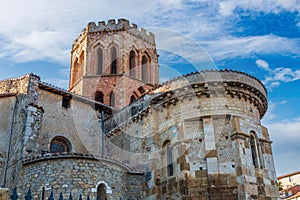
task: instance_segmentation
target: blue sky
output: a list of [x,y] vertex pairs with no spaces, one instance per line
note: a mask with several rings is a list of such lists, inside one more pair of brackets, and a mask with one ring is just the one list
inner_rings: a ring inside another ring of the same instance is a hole
[[[157,37],[157,44],[160,56],[159,61],[162,67],[162,81],[178,75],[190,72],[193,65],[197,70],[208,69],[231,69],[243,71],[259,78],[266,86],[268,90],[269,110],[262,121],[269,129],[273,147],[275,162],[278,175],[300,170],[300,162],[296,161],[300,151],[300,89],[300,0],[213,0],[168,0],[146,1],[139,0],[125,1],[105,0],[97,1],[87,0],[83,1],[77,0],[67,1],[55,0],[49,1],[25,0],[2,1],[0,9],[0,79],[19,76],[32,72],[41,76],[42,80],[67,89],[69,74],[69,65],[70,51],[72,43],[89,21],[106,21],[112,18],[125,18],[138,25],[152,31]],[[170,40],[164,39],[168,33],[172,36]]]

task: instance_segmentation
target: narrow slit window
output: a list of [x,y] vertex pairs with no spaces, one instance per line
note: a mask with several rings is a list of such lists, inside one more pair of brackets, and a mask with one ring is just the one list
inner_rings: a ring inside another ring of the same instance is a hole
[[142,81],[147,82],[149,81],[148,76],[149,78],[149,68],[148,70],[149,66],[149,59],[144,55],[142,58]]
[[135,66],[136,68],[135,59],[135,53],[134,51],[130,51],[129,61],[129,65],[130,75],[131,76],[135,78],[136,77],[135,73],[136,75]]
[[111,92],[110,97],[110,106],[115,107],[115,96],[114,92]]
[[111,52],[111,74],[116,74],[117,72],[117,51],[115,47],[112,47]]
[[257,137],[255,133],[253,132],[251,132],[250,135],[250,143],[251,153],[253,164],[255,168],[259,168],[261,166],[262,160],[261,154],[257,140]]
[[97,51],[97,75],[101,75],[103,72],[103,52],[101,48],[98,48]]
[[163,153],[164,151],[163,160],[163,164],[164,162],[167,166],[166,167],[166,172],[167,176],[172,176],[173,174],[173,161],[172,163],[173,159],[172,154],[173,154],[172,149],[171,142],[168,140],[164,142],[163,147]]

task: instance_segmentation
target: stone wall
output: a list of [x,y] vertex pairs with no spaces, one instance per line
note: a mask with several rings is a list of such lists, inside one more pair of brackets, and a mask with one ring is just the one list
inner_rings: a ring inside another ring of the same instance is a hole
[[70,192],[76,197],[81,193],[84,200],[89,195],[92,199],[96,199],[97,191],[97,186],[101,183],[105,183],[107,187],[108,199],[139,199],[143,198],[143,175],[131,173],[128,174],[126,169],[123,168],[110,162],[89,158],[61,158],[54,159],[46,159],[24,164],[22,175],[23,179],[23,185],[20,191],[22,196],[25,194],[28,188],[31,188],[33,199],[40,199],[40,193],[39,189],[44,186],[47,188],[46,192],[48,197],[51,191],[53,191],[55,199],[58,199],[60,192],[64,193],[64,198],[67,199]]
[[[153,199],[158,198],[181,199],[250,199],[277,199],[276,177],[269,134],[266,128],[261,125],[260,120],[267,108],[266,94],[260,82],[248,75],[230,71],[208,72],[207,80],[200,79],[203,74],[193,74],[187,77],[193,84],[188,84],[181,78],[170,82],[169,86],[165,85],[153,91],[152,95],[145,96],[105,121],[104,125],[109,128],[102,127],[102,120],[95,103],[76,95],[51,87],[45,87],[36,76],[31,76],[26,93],[0,98],[0,105],[5,108],[2,114],[9,119],[3,122],[3,129],[0,136],[9,141],[6,131],[10,132],[10,150],[1,149],[8,155],[7,184],[9,188],[17,185],[23,195],[30,186],[35,199],[38,197],[41,184],[52,189],[56,196],[62,191],[66,196],[71,190],[77,197],[80,192],[94,196],[98,183],[106,183],[111,199]],[[56,136],[65,137],[72,145],[69,153],[49,153],[50,142]],[[255,132],[255,143],[258,156],[254,159],[252,135]],[[131,109],[140,104],[144,106],[133,115]],[[168,150],[164,146],[168,140],[170,144]],[[171,151],[171,163],[166,160]],[[219,75],[226,81],[220,82]],[[173,174],[169,173],[171,164]],[[13,129],[8,128],[11,122]]]
[[30,74],[19,78],[12,78],[0,81],[0,94],[8,94],[23,93],[27,93],[27,89],[29,82],[29,77],[33,75]]
[[[226,71],[222,73],[212,72],[206,81],[196,78],[204,74],[194,74],[189,77],[192,85],[184,84],[182,80],[171,82],[173,86],[155,90],[162,93],[152,98],[149,106],[137,115],[122,123],[117,127],[108,132],[109,141],[122,149],[124,141],[130,141],[126,151],[130,152],[129,164],[141,171],[148,171],[146,181],[146,191],[147,199],[164,198],[178,199],[193,198],[213,199],[278,198],[277,190],[274,164],[270,147],[271,142],[266,128],[260,125],[260,119],[266,110],[266,104],[265,90],[261,83],[248,75]],[[263,165],[258,168],[254,167],[250,146],[250,131],[256,132]],[[168,176],[166,162],[164,156],[163,144],[167,140],[171,141],[173,163],[173,175]],[[218,78],[211,75],[223,76],[224,82],[218,82]],[[110,156],[120,156],[112,152]]]
[[[91,99],[95,99],[95,92],[98,91],[102,92],[104,96],[103,103],[110,106],[110,95],[113,91],[115,95],[115,105],[114,107],[118,108],[122,108],[131,103],[131,96],[137,98],[141,96],[145,93],[153,88],[152,86],[148,85],[141,81],[127,76],[96,76],[92,77],[86,76],[88,77],[83,77],[83,90],[85,91],[84,95]],[[137,88],[142,88],[143,93]]]
[[91,104],[87,104],[82,101],[76,99],[76,96],[70,100],[70,107],[66,108],[62,106],[63,96],[64,95],[56,94],[39,88],[38,104],[44,111],[40,137],[37,141],[38,145],[37,146],[39,151],[49,151],[49,147],[51,139],[56,136],[64,136],[71,142],[72,146],[72,152],[89,153],[99,155],[101,154],[101,144],[102,146],[101,138],[102,134],[101,119],[99,118],[99,114]]
[[0,185],[3,186],[4,184],[4,180],[6,164],[8,157],[7,159],[7,154],[9,147],[9,142],[11,134],[12,129],[12,125],[14,110],[15,105],[16,101],[16,97],[14,96],[10,96],[12,97],[5,97],[0,98],[0,111],[1,109],[0,116],[0,166],[0,177],[1,177],[0,181]]
[[9,198],[9,189],[5,188],[0,188],[0,200],[8,200]]
[[[7,145],[8,146],[6,154],[7,158],[7,162],[5,170],[6,174],[4,182],[5,186],[11,189],[17,185],[21,177],[20,175],[21,167],[21,159],[23,155],[25,137],[26,123],[28,115],[27,109],[30,104],[35,105],[37,97],[36,89],[39,81],[39,77],[32,74],[30,74],[23,77],[8,81],[12,82],[7,85],[7,90],[14,91],[17,93],[15,102],[11,117],[11,129],[9,135],[9,139]],[[7,81],[3,81],[5,82],[1,84],[5,84]]]
[[[155,42],[155,36],[151,33],[146,33],[145,29],[137,30],[136,25],[130,26],[128,21],[124,19],[120,19],[116,24],[114,20],[109,20],[108,25],[103,22],[99,22],[98,26],[94,23],[89,23],[87,27],[73,44],[71,55],[71,70],[70,91],[87,97],[93,99],[96,91],[101,91],[104,95],[104,103],[110,105],[110,94],[113,90],[117,94],[115,107],[120,109],[131,103],[131,96],[137,98],[142,95],[138,89],[141,85],[144,91],[153,89],[153,85],[159,85],[158,59]],[[112,50],[113,46],[116,50],[116,72],[111,74],[112,60]],[[101,59],[102,63],[101,72],[99,72],[98,65],[98,52],[100,48],[102,53]],[[130,52],[134,52],[134,65],[133,69],[130,68]],[[147,57],[147,64],[143,63],[143,56]],[[148,68],[147,73],[143,73],[143,69]],[[75,64],[78,59],[80,64]]]

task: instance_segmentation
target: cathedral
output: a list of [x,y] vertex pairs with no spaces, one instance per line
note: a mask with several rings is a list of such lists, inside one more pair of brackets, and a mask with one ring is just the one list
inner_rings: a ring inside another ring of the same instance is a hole
[[38,75],[30,74],[0,81],[0,190],[7,191],[8,196],[18,195],[22,200],[29,190],[33,200],[45,200],[50,196],[56,199],[70,199],[71,193],[74,199],[111,200],[176,200],[237,200],[248,200],[252,199],[267,200],[278,199],[278,189],[270,139],[268,129],[260,123],[267,110],[267,91],[263,84],[256,78],[245,73],[231,70],[210,70],[190,73],[170,80],[163,84],[159,84],[159,67],[155,39],[155,35],[124,19],[96,23],[90,22],[74,42],[71,51],[69,90],[67,91],[42,81]]

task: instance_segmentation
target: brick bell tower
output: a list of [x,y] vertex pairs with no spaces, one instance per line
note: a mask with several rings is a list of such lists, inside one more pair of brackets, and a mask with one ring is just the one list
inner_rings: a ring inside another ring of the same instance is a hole
[[159,83],[158,62],[158,58],[157,54],[154,34],[146,32],[146,30],[142,28],[139,30],[135,24],[129,24],[129,21],[125,19],[119,19],[117,23],[114,19],[110,19],[107,24],[103,21],[97,24],[90,22],[73,44],[71,54],[71,63],[70,72],[69,91],[120,109],[129,104]]

